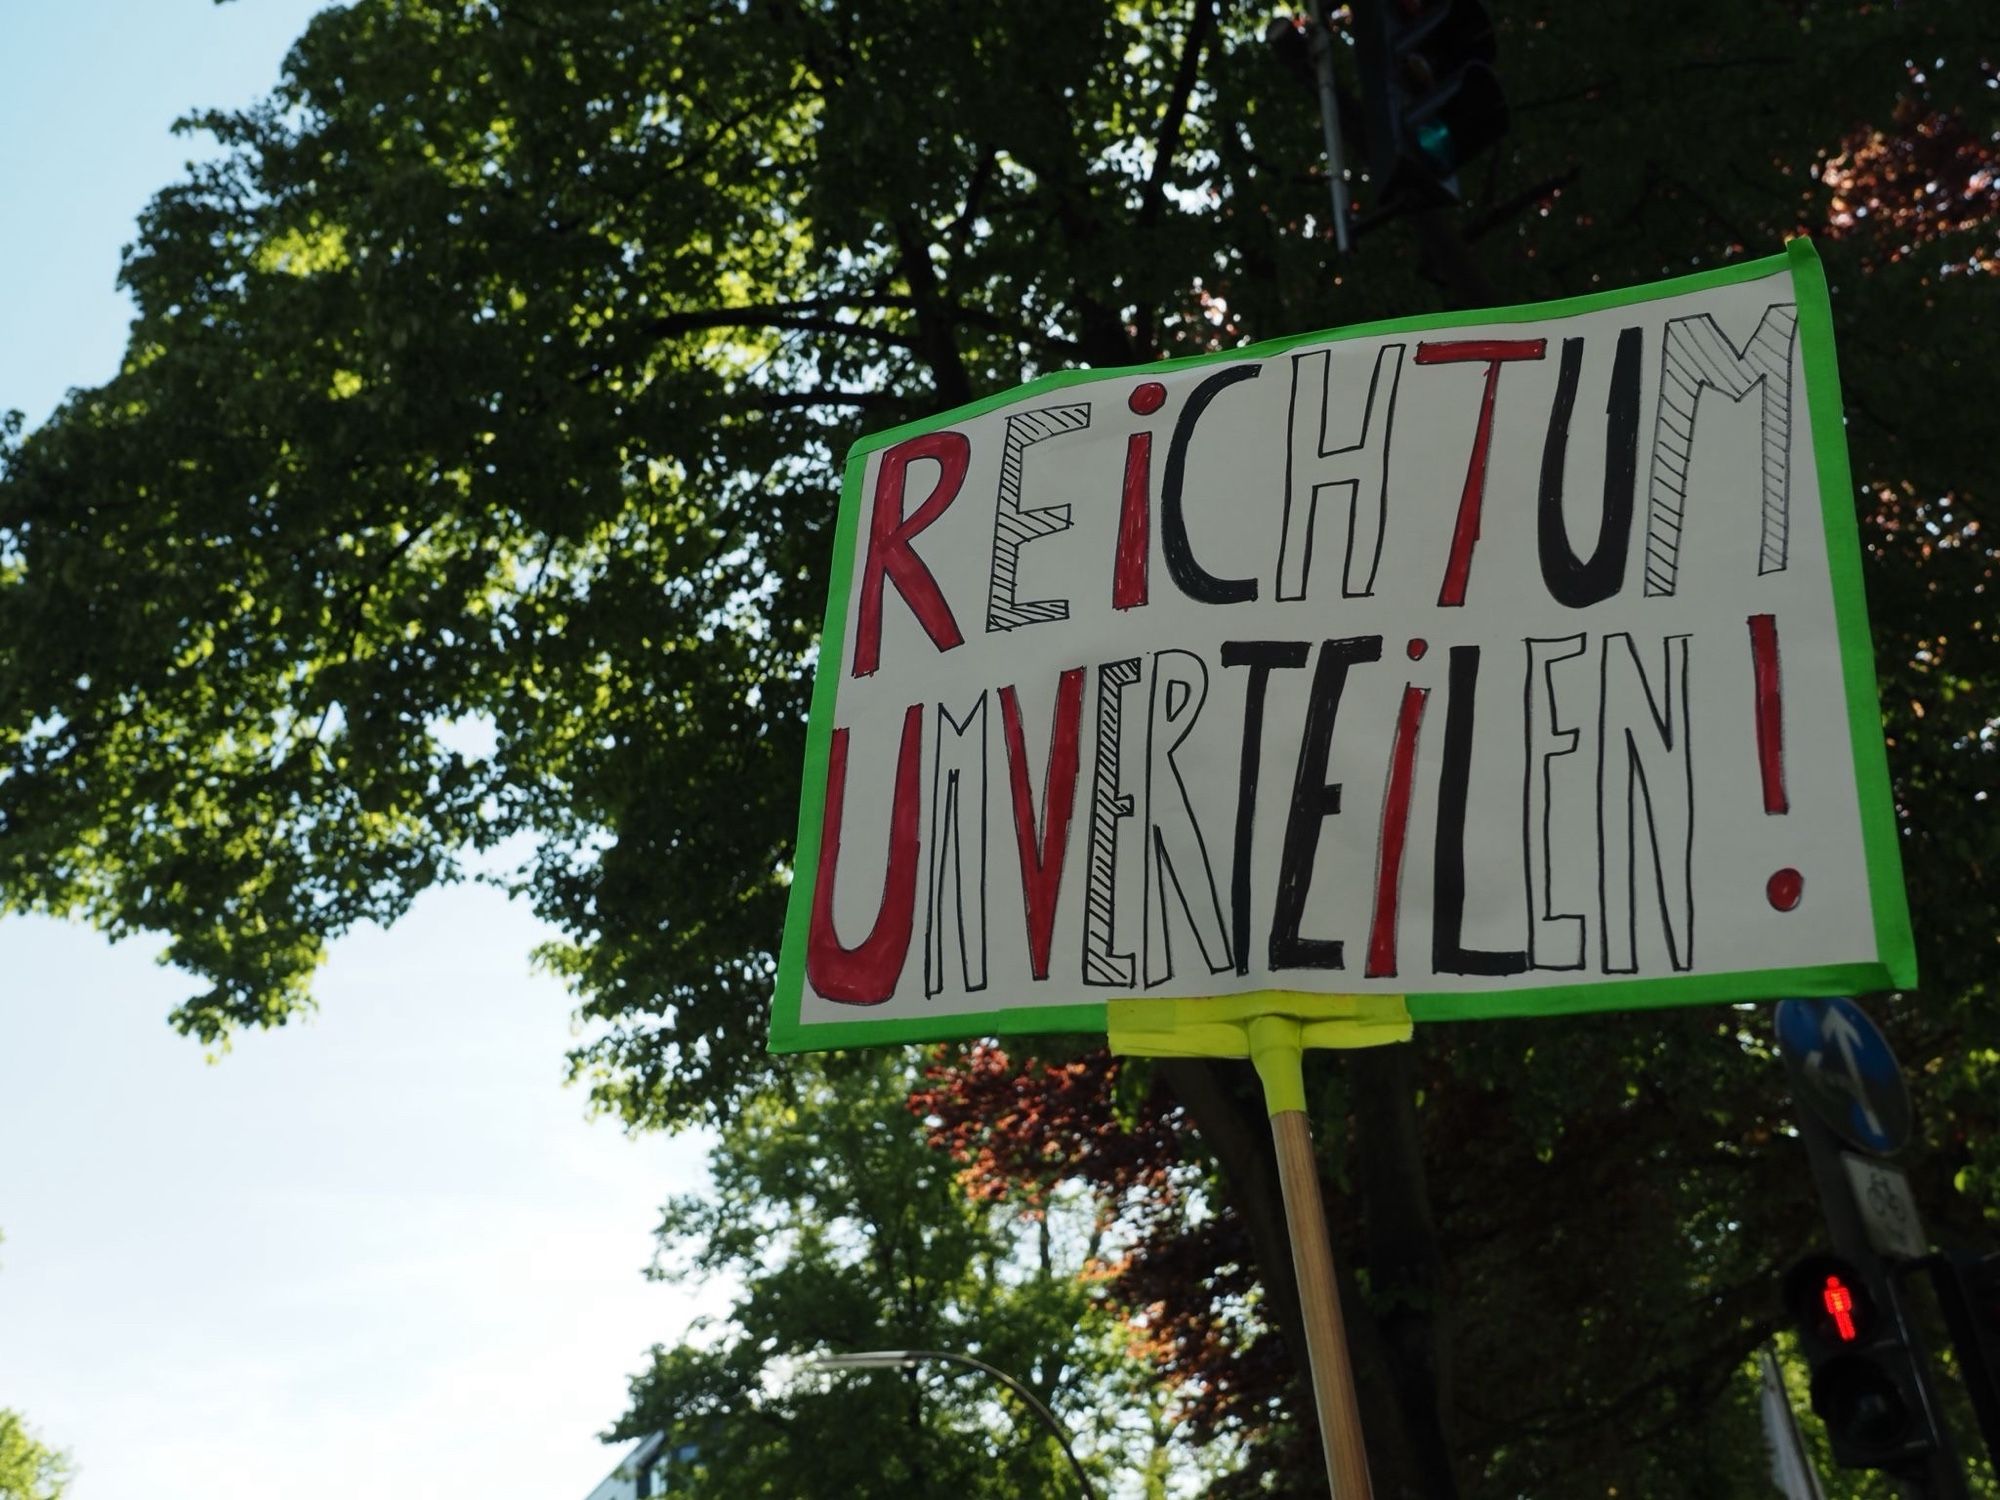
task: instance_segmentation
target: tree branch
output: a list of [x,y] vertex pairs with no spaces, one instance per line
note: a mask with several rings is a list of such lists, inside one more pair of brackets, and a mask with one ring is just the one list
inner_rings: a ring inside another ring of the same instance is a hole
[[752,397],[753,404],[767,410],[778,410],[832,406],[872,410],[886,409],[900,404],[900,398],[885,392],[808,391],[792,393],[759,392]]
[[720,119],[713,130],[691,145],[676,159],[668,163],[661,169],[662,175],[674,175],[704,161],[716,146],[752,117],[775,105],[779,104],[803,91],[796,83],[752,101],[739,110]]
[[857,336],[914,352],[919,342],[912,336],[819,314],[809,309],[843,304],[807,302],[803,303],[773,303],[695,310],[668,314],[637,325],[637,331],[648,338],[661,339],[703,329],[722,328],[758,328],[830,334],[839,337]]
[[1165,188],[1189,102],[1199,72],[1201,56],[1214,25],[1213,0],[1195,0],[1169,101],[1155,141],[1154,157],[1144,189],[1138,219],[1142,227],[1155,223],[1164,201]]
[[1074,356],[1082,353],[1082,346],[1076,341],[1054,331],[1025,330],[985,308],[955,306],[948,310],[954,321],[971,325],[1002,336],[1026,342],[1050,351]]
[[978,207],[992,179],[997,162],[997,150],[989,146],[983,149],[978,163],[968,184],[960,212],[941,232],[943,237],[950,242],[953,256],[962,255],[969,228],[978,215]]
[[938,270],[931,260],[929,246],[905,214],[893,219],[904,277],[914,298],[919,336],[904,345],[919,353],[932,370],[940,409],[964,404],[972,400],[972,383],[955,339],[955,323],[944,295]]
[[[1727,71],[1744,68],[1789,67],[1797,61],[1795,56],[1780,54],[1753,54],[1729,58],[1697,59],[1649,74],[1655,80],[1671,78],[1683,74]],[[1515,114],[1524,114],[1581,100],[1590,100],[1622,89],[1624,81],[1618,74],[1606,78],[1591,80],[1571,89],[1526,100],[1512,107]]]
[[1580,168],[1572,168],[1566,172],[1547,177],[1481,212],[1468,221],[1461,234],[1466,244],[1471,244],[1511,219],[1514,215],[1555,191],[1572,183],[1580,174]]

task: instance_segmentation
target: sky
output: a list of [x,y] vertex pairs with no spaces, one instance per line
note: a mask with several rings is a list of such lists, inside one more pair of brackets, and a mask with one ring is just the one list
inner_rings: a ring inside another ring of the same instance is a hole
[[[629,1138],[562,1083],[572,1004],[558,984],[531,971],[529,950],[549,933],[494,890],[462,886],[429,894],[392,931],[362,930],[337,943],[315,987],[322,1008],[301,1025],[244,1037],[219,1060],[166,1026],[166,1014],[196,983],[156,962],[160,944],[141,937],[114,946],[89,929],[42,918],[0,919],[0,1400],[77,1463],[72,1500],[350,1500],[354,1495],[582,1499],[617,1460],[596,1436],[624,1410],[627,1376],[722,1298],[644,1280],[659,1203],[702,1186],[706,1136]],[[251,103],[277,80],[285,52],[322,0],[0,0],[0,405],[42,422],[67,392],[116,372],[131,310],[115,279],[139,211],[209,143],[168,130],[183,112]]]

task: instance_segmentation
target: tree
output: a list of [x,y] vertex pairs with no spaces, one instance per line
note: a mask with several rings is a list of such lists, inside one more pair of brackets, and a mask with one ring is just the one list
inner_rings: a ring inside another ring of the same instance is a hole
[[1166,1480],[1200,1473],[1197,1457],[1173,1441],[1164,1398],[1123,1353],[1127,1334],[1089,1273],[1106,1253],[1105,1224],[1089,1205],[1044,1198],[1021,1210],[960,1191],[951,1159],[929,1148],[907,1102],[912,1079],[896,1053],[811,1061],[733,1116],[711,1158],[714,1189],[669,1202],[660,1231],[663,1278],[725,1278],[739,1286],[727,1319],[675,1349],[656,1348],[615,1436],[664,1432],[685,1455],[672,1470],[672,1494],[690,1496],[854,1497],[917,1494],[1000,1496],[1069,1494],[1075,1483],[1061,1450],[1033,1415],[999,1386],[945,1365],[823,1375],[800,1368],[822,1353],[934,1348],[980,1358],[1020,1379],[1056,1412],[1101,1486],[1119,1476],[1164,1497]]
[[[1463,211],[1369,220],[1351,264],[1331,260],[1310,105],[1261,50],[1262,10],[1202,0],[1010,5],[362,0],[313,23],[266,106],[204,120],[225,154],[156,200],[124,273],[140,305],[125,369],[0,459],[0,903],[169,933],[173,958],[205,982],[178,1020],[201,1037],[290,1015],[328,938],[458,874],[464,850],[533,845],[513,884],[567,935],[548,955],[598,1027],[575,1061],[601,1100],[637,1125],[677,1124],[754,1096],[768,1078],[759,1040],[782,910],[838,453],[853,436],[1071,363],[1122,364],[1433,306],[1478,275],[1500,303],[1566,295],[1764,252],[1801,225],[1819,233],[1833,284],[1888,732],[1925,976],[1923,1003],[1889,1007],[1892,1035],[1931,1095],[1920,1193],[1932,1220],[1977,1234],[1997,1201],[1992,987],[1996,654],[1983,369],[1991,350],[1996,99],[1984,7],[1506,5],[1497,22],[1516,131],[1469,179]],[[1661,1430],[1731,1400],[1733,1371],[1774,1320],[1773,1268],[1813,1234],[1754,1018],[1724,1011],[1432,1029],[1412,1048],[1319,1071],[1319,1118],[1347,1261],[1366,1273],[1368,1318],[1356,1320],[1383,1491],[1449,1493],[1455,1471],[1549,1495],[1673,1469]],[[1202,1146],[1283,1348],[1289,1278],[1255,1092],[1234,1068],[1178,1063],[1156,1069]]]
[[0,1500],[61,1500],[72,1472],[67,1456],[48,1448],[29,1431],[16,1412],[0,1408]]

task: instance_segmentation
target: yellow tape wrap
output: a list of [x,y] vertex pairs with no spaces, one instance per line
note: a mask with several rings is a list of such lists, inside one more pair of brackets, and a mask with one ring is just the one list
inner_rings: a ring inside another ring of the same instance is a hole
[[1241,995],[1194,999],[1114,1000],[1108,1003],[1108,1042],[1113,1054],[1170,1057],[1228,1057],[1252,1059],[1264,1084],[1269,1112],[1305,1109],[1300,1059],[1305,1048],[1360,1048],[1410,1040],[1413,1027],[1403,996],[1323,995],[1276,991],[1259,991]]

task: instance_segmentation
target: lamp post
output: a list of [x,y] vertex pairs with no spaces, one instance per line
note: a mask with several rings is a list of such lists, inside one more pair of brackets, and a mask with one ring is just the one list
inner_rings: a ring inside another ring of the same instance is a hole
[[1097,1500],[1096,1491],[1071,1446],[1066,1431],[1054,1413],[1022,1382],[982,1360],[952,1351],[907,1349],[867,1351],[828,1355],[805,1367],[809,1370],[836,1372],[854,1370],[889,1369],[912,1370],[926,1362],[945,1362],[976,1370],[996,1379],[1017,1395],[1036,1415],[1056,1439],[1075,1474],[1085,1500]]

